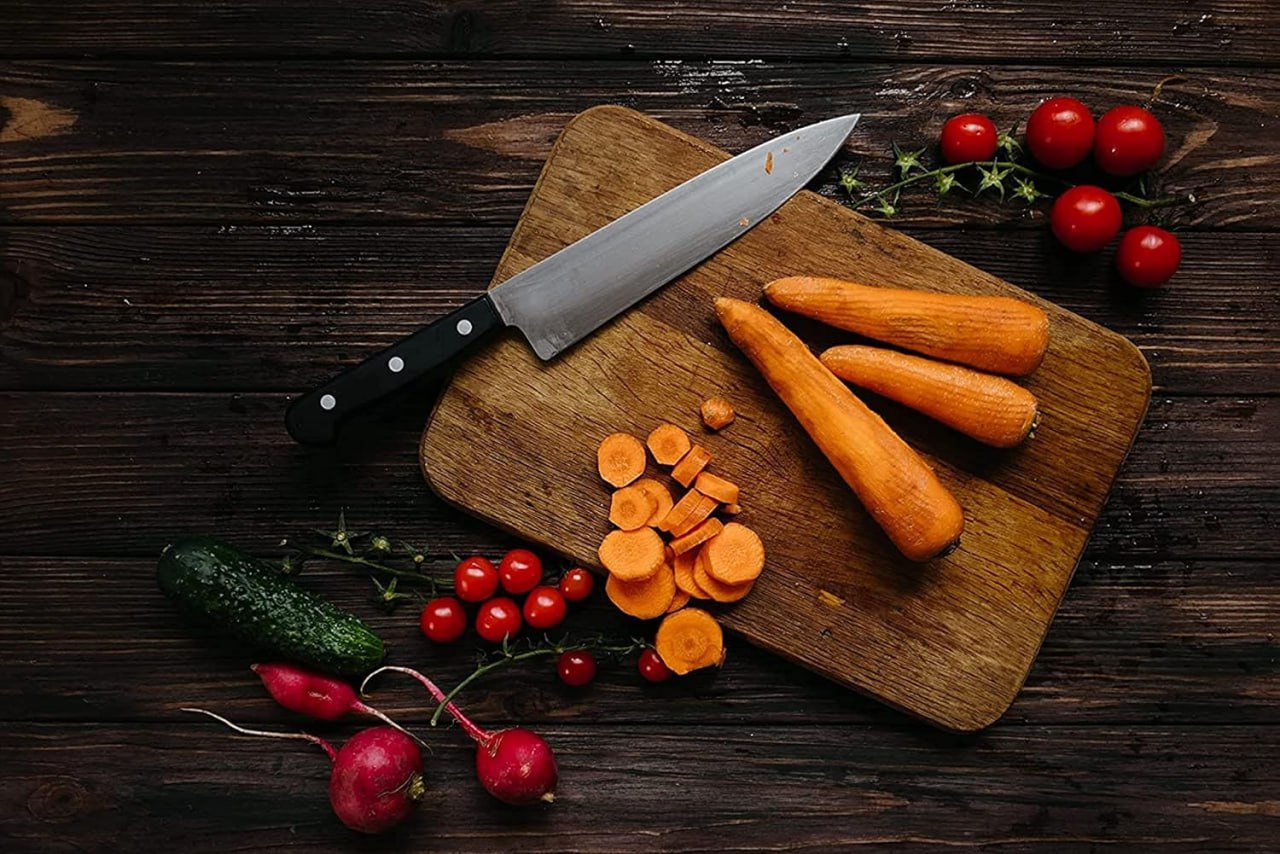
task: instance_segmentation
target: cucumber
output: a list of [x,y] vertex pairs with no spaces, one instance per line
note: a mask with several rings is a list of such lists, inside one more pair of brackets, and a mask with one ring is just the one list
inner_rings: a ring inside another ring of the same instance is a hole
[[359,675],[378,667],[384,656],[384,643],[363,621],[302,588],[277,569],[212,537],[193,537],[165,547],[156,570],[160,589],[188,616],[265,652],[338,675]]

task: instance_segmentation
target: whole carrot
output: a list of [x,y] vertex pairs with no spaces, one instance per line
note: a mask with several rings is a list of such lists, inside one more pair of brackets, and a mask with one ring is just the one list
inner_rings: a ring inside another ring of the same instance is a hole
[[1041,309],[1020,300],[1006,297],[945,294],[864,285],[836,279],[798,276],[779,279],[764,286],[767,299],[777,306],[874,339],[951,362],[956,362],[994,373],[1016,376],[1029,375],[1041,364],[1048,344],[1048,317]]
[[750,359],[905,557],[922,562],[950,550],[957,544],[964,525],[962,509],[926,463],[813,355],[807,347],[777,319],[756,305],[722,297],[715,302],[716,311],[731,339]]
[[848,345],[831,348],[821,354],[820,359],[837,377],[921,412],[985,444],[1003,448],[1012,447],[1023,441],[1035,425],[1038,415],[1036,398],[1030,392],[1007,379],[955,365],[875,347]]

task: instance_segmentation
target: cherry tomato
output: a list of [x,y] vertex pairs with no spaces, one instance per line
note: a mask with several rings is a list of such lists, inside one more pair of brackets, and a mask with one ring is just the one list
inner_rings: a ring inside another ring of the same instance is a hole
[[1052,207],[1050,219],[1052,231],[1059,242],[1071,250],[1082,253],[1096,251],[1102,248],[1118,234],[1122,223],[1122,215],[1118,200],[1110,193],[1096,186],[1082,185],[1067,190],[1059,196]]
[[1131,229],[1121,238],[1116,257],[1116,265],[1123,278],[1133,286],[1145,288],[1157,287],[1168,281],[1178,269],[1181,259],[1181,246],[1176,237],[1166,230],[1153,226],[1143,225]]
[[533,553],[525,549],[513,549],[504,556],[499,567],[502,587],[506,592],[514,595],[528,592],[540,583],[543,570],[541,560]]
[[453,597],[441,597],[429,601],[423,609],[420,619],[420,626],[423,634],[430,640],[437,643],[450,643],[456,641],[464,634],[467,624],[467,617],[461,602]]
[[554,628],[564,620],[567,608],[565,600],[558,588],[549,586],[540,586],[531,591],[524,603],[523,612],[525,622],[534,629],[543,630]]
[[672,677],[673,673],[665,664],[653,648],[646,648],[641,653],[638,660],[638,669],[641,676],[646,680],[653,683],[663,682]]
[[558,586],[565,599],[574,602],[585,600],[592,593],[594,586],[594,577],[589,571],[583,568],[572,568],[563,575]]
[[1050,169],[1064,169],[1077,165],[1088,155],[1093,146],[1095,133],[1095,123],[1089,109],[1078,100],[1067,97],[1056,97],[1045,101],[1031,113],[1026,126],[1026,139],[1027,145],[1035,159]]
[[557,672],[560,679],[564,684],[575,687],[581,687],[591,682],[597,674],[597,663],[593,654],[586,650],[564,652],[557,658]]
[[946,162],[953,164],[991,160],[997,149],[997,130],[991,119],[984,115],[975,113],[969,113],[953,117],[944,124],[941,134],[941,155]]
[[505,597],[496,597],[481,604],[475,616],[475,627],[477,632],[484,640],[494,643],[500,642],[506,637],[516,637],[521,627],[521,615],[519,606],[512,599]]
[[457,565],[454,575],[455,592],[461,600],[474,603],[483,601],[493,596],[497,590],[499,582],[499,574],[493,563],[484,557],[474,556],[463,560]]
[[1094,150],[1095,159],[1100,168],[1109,174],[1117,176],[1131,176],[1147,170],[1157,162],[1164,150],[1165,136],[1161,123],[1146,108],[1130,105],[1115,107],[1106,113],[1098,120]]

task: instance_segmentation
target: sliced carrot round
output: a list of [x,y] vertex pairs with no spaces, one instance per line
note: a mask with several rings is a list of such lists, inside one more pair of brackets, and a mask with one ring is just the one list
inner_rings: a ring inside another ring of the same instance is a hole
[[759,536],[751,529],[737,522],[729,522],[718,535],[707,544],[703,551],[707,572],[718,581],[727,585],[738,585],[754,581],[762,572],[765,562],[765,549]]
[[620,432],[609,435],[600,443],[597,454],[599,476],[607,483],[620,488],[628,485],[643,475],[646,462],[644,447],[637,438],[629,434]]
[[736,414],[731,404],[724,397],[713,397],[703,402],[700,408],[700,414],[705,425],[712,430],[719,430],[731,423],[734,419]]
[[709,518],[699,524],[684,534],[671,541],[670,547],[677,555],[689,552],[694,549],[717,536],[723,529],[723,525],[719,519]]
[[610,575],[605,584],[606,593],[611,602],[624,613],[639,619],[653,619],[666,613],[671,605],[676,593],[673,571],[665,564],[649,578],[633,582],[621,581],[617,575]]
[[675,557],[672,563],[677,588],[694,598],[701,599],[712,599],[711,595],[699,586],[695,578],[694,568],[697,555],[697,551],[690,551]]
[[630,531],[646,526],[656,508],[656,502],[649,493],[634,484],[615,491],[612,496],[609,518],[610,522],[621,530]]
[[706,611],[696,608],[685,608],[664,618],[657,631],[655,638],[655,648],[662,661],[675,673],[681,675],[706,667],[720,665],[724,659],[723,633],[717,621]]
[[670,491],[664,484],[653,478],[641,478],[631,485],[641,489],[655,501],[655,510],[645,524],[651,527],[656,527],[673,507],[674,503]]
[[680,610],[687,606],[691,600],[691,595],[682,590],[677,589],[671,604],[668,607],[666,613],[670,614]]
[[704,470],[697,475],[694,486],[699,492],[723,504],[734,504],[739,501],[740,493],[739,487],[732,482]]
[[651,577],[664,565],[665,547],[661,537],[652,529],[645,527],[632,531],[613,531],[604,538],[598,550],[598,555],[603,566],[622,581],[638,581]]
[[689,450],[692,443],[686,432],[681,428],[672,424],[662,424],[649,434],[647,442],[649,449],[657,463],[668,466],[675,465]]
[[754,582],[749,582],[737,585],[729,585],[720,581],[710,574],[707,569],[706,551],[708,547],[704,546],[700,551],[693,570],[695,583],[714,601],[725,603],[738,601],[746,597],[754,586]]

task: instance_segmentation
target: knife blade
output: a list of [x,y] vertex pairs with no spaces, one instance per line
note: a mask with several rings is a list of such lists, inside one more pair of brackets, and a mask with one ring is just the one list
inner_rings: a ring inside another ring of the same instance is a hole
[[454,359],[488,333],[505,325],[519,329],[540,359],[552,359],[603,324],[747,232],[805,186],[839,150],[861,116],[852,114],[816,123],[771,139],[690,179],[539,262],[291,403],[285,426],[298,442],[321,445],[334,440],[340,422],[347,416]]

